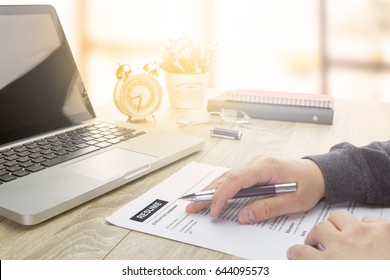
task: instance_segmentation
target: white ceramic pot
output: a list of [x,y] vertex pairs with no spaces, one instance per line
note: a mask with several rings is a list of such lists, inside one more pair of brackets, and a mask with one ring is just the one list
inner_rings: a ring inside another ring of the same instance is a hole
[[165,76],[166,86],[171,107],[182,108],[197,108],[202,107],[205,97],[209,73],[195,74],[184,74],[172,73],[164,72]]

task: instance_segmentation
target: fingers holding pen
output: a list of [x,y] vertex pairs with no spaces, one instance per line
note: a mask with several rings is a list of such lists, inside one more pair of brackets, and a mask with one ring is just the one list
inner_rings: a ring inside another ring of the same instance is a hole
[[[229,171],[224,174],[221,179],[221,183],[217,189],[212,201],[212,206],[210,212],[211,216],[215,217],[220,215],[223,210],[229,199],[233,198],[238,192],[244,189],[249,188],[257,184],[265,184],[270,183],[271,178],[262,178],[263,172],[259,172],[259,167],[255,164],[255,160],[248,163],[248,164],[241,168]],[[263,173],[269,175],[269,173]]]
[[259,199],[255,201],[241,210],[238,215],[238,221],[242,224],[250,224],[269,219],[273,217],[279,216],[283,215],[287,213],[291,213],[295,212],[295,209],[289,209],[286,205],[286,200],[290,201],[294,198],[295,194],[289,194],[281,194],[272,197]]
[[[195,201],[197,202],[192,202],[187,205],[186,210],[189,213],[196,213],[200,211],[209,206],[213,202],[211,201]],[[215,179],[204,189],[202,190],[211,190],[213,189],[218,190],[225,180],[226,174],[225,172],[224,174],[223,174],[219,176]]]
[[[324,184],[321,173],[316,164],[309,160],[304,159],[300,160],[288,160],[277,158],[266,158],[257,162],[261,164],[261,170],[257,168],[262,175],[257,177],[259,181],[267,182],[286,182],[288,181],[297,183],[297,191],[293,193],[282,193],[271,197],[261,198],[255,201],[241,210],[238,215],[239,222],[244,224],[253,223],[265,220],[290,213],[297,213],[305,211],[315,206],[324,194]],[[264,174],[268,175],[269,177],[265,176]]]
[[231,174],[235,171],[227,171],[218,177],[209,184],[205,190],[215,189],[216,191],[212,201],[204,201],[192,202],[186,206],[186,211],[189,213],[194,213],[198,212],[207,207],[211,204],[210,215],[213,216],[218,216],[222,211],[224,207],[228,200],[234,196],[241,188],[240,186],[233,183],[231,179],[232,175]]
[[216,189],[216,191],[212,200],[213,201],[208,201],[192,202],[186,206],[186,211],[190,213],[195,213],[200,211],[211,204],[210,215],[215,217],[219,215],[223,210],[228,200],[234,197],[240,190],[254,185],[258,182],[256,178],[253,174],[254,170],[247,165],[239,169],[230,170],[224,173],[218,177],[209,184],[205,190]]

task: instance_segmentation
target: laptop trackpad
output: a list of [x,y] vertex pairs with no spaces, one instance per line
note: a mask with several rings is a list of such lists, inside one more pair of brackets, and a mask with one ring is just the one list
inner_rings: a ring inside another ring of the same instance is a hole
[[70,171],[102,181],[111,180],[125,175],[132,171],[140,170],[140,171],[148,169],[151,161],[156,158],[151,156],[119,148],[115,148],[110,150],[89,158],[64,167],[65,168]]

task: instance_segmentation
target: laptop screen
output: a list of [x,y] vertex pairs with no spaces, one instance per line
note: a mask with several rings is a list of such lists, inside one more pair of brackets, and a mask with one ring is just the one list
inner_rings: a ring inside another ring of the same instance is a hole
[[0,145],[54,130],[70,126],[95,117],[92,107],[55,11],[51,6],[0,6]]

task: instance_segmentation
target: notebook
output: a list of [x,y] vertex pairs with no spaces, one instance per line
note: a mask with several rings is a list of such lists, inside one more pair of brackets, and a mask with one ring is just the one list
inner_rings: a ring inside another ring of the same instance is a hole
[[0,6],[0,192],[0,215],[24,225],[33,225],[44,221],[166,165],[202,149],[205,140],[195,136],[163,131],[139,131],[126,124],[113,123],[97,119],[70,50],[54,7],[43,5],[21,5],[19,6]]
[[299,93],[283,92],[279,92],[256,90],[239,89],[235,90],[225,91],[227,100],[230,101],[267,104],[276,105],[281,105],[298,106],[305,107],[328,108],[333,108],[333,99],[330,95],[315,94]]

